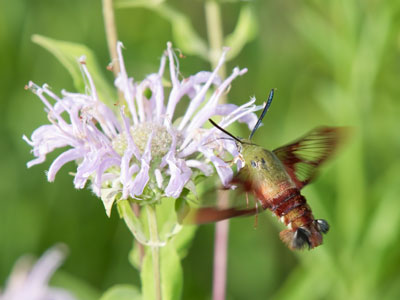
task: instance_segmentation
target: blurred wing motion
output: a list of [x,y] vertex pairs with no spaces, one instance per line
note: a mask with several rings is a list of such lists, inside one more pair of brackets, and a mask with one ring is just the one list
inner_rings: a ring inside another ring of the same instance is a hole
[[278,148],[273,151],[284,165],[288,173],[294,181],[299,189],[300,189],[312,181],[315,177],[317,175],[318,167],[334,154],[340,143],[344,138],[347,132],[346,128],[336,127],[321,127],[313,130],[298,140],[291,144]]
[[179,222],[183,224],[202,224],[215,222],[239,216],[248,216],[256,214],[263,209],[260,207],[257,208],[253,197],[246,198],[245,195],[237,190],[225,189],[220,186],[216,186],[215,178],[210,177],[211,180],[208,179],[200,184],[206,188],[199,188],[207,191],[200,194],[198,198],[200,202],[192,202],[190,206],[184,201],[177,206],[178,218]]
[[234,208],[220,209],[212,207],[206,207],[204,208],[200,208],[197,210],[190,210],[182,219],[181,217],[179,221],[184,224],[203,224],[216,222],[235,217],[242,216],[246,216],[255,215],[257,212],[257,208],[247,209],[238,209]]

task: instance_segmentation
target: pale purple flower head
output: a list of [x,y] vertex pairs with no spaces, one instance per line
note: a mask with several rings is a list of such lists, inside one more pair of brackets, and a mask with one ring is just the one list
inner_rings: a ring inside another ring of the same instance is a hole
[[[33,148],[33,153],[36,158],[28,163],[28,167],[44,162],[47,154],[57,148],[69,147],[52,162],[47,174],[48,180],[53,181],[58,170],[67,162],[74,161],[78,164],[74,179],[75,188],[83,188],[89,180],[95,194],[102,198],[108,216],[115,200],[129,198],[152,201],[165,197],[179,197],[184,187],[198,174],[210,175],[215,168],[223,184],[227,184],[233,175],[230,165],[221,158],[226,151],[237,157],[237,150],[233,141],[219,138],[225,135],[215,128],[203,128],[211,117],[222,116],[219,126],[225,127],[236,121],[245,122],[251,129],[258,120],[254,112],[259,109],[254,103],[253,99],[241,106],[230,104],[219,104],[220,97],[226,93],[232,81],[237,77],[246,73],[246,69],[234,68],[230,76],[222,81],[216,73],[224,63],[227,50],[224,51],[214,72],[201,71],[184,79],[180,77],[178,60],[170,42],[162,57],[158,72],[149,75],[139,83],[127,75],[122,55],[122,42],[117,45],[120,69],[115,85],[124,96],[125,104],[115,112],[100,101],[96,88],[83,58],[79,61],[88,85],[86,94],[73,93],[62,91],[60,97],[51,91],[47,85],[40,87],[31,82],[29,86],[45,105],[50,123],[35,130],[30,139],[23,137]],[[176,107],[180,101],[187,107],[183,115],[176,115]],[[165,88],[165,80],[170,81],[170,88]],[[169,72],[165,71],[168,64]]]
[[8,279],[4,288],[0,293],[0,300],[73,300],[77,299],[69,292],[61,288],[52,287],[48,286],[48,282],[53,274],[63,261],[64,255],[63,246],[55,246],[45,252],[41,258],[32,266],[28,257],[21,257],[16,263],[11,274]]

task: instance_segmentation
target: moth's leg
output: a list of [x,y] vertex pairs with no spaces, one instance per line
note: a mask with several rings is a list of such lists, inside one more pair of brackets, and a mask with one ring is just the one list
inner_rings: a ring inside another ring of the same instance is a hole
[[241,161],[243,164],[244,166],[245,162],[241,154],[240,154],[232,159],[230,160],[225,160],[220,156],[217,154],[216,156],[221,159],[231,167],[239,161]]
[[[254,228],[257,228],[258,224],[258,200],[256,200],[255,203],[256,212],[255,217]],[[247,196],[247,193],[246,194]]]

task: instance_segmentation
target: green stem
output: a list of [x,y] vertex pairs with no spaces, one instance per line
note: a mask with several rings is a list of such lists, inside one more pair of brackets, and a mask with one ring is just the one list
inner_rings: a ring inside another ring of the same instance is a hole
[[157,223],[156,210],[154,205],[147,205],[146,208],[150,237],[151,249],[153,268],[154,283],[155,287],[155,292],[156,300],[162,300],[161,292],[161,288],[160,265],[160,244],[158,232]]
[[[219,5],[216,1],[212,0],[208,0],[205,4],[205,13],[207,29],[208,38],[210,47],[209,56],[209,60],[211,64],[213,69],[217,66],[222,50],[223,46],[223,33],[222,26],[221,13]],[[226,69],[225,64],[219,69],[219,74],[222,78],[226,78]]]
[[112,68],[115,78],[120,71],[118,62],[117,49],[117,33],[114,15],[113,0],[103,0],[103,15],[104,19],[105,27],[107,42],[112,63]]

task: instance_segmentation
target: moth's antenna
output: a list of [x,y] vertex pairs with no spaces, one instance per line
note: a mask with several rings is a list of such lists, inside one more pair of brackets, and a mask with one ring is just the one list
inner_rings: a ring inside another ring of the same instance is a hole
[[226,131],[226,130],[222,128],[218,125],[211,119],[208,120],[212,123],[212,125],[215,127],[235,140],[238,142],[242,143],[241,140],[234,136],[230,133]]
[[271,104],[273,99],[274,93],[274,89],[271,89],[267,102],[264,108],[262,113],[259,118],[250,135],[249,137],[250,141],[252,137],[260,125],[263,119]]
[[218,140],[224,139],[225,140],[232,140],[232,138],[230,137],[222,137],[218,138],[214,139],[216,140],[212,140],[202,145],[205,146],[214,142]]

